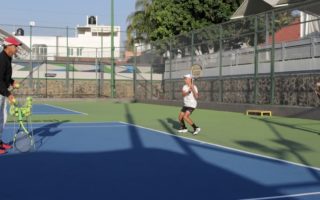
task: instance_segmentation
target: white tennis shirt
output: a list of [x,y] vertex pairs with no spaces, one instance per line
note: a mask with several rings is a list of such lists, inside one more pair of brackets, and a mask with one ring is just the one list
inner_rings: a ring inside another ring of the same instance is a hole
[[[190,93],[187,94],[189,95],[184,96],[183,100],[184,102],[184,106],[188,107],[195,108],[197,107],[197,103],[196,99],[193,94],[192,92]],[[188,85],[184,85],[182,89],[184,91],[182,92],[187,92],[191,91],[190,87]],[[197,94],[198,92],[198,90],[196,86],[194,84],[193,88],[194,86],[194,90]]]

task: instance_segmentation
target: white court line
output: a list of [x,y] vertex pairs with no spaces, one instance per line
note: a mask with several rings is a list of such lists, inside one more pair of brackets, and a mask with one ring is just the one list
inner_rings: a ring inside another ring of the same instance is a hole
[[60,109],[69,111],[81,114],[85,115],[89,115],[86,113],[80,112],[73,110],[58,106],[56,106],[48,104],[37,104],[40,105],[46,105],[50,107],[51,105],[51,107]]
[[137,125],[119,121],[121,123],[137,127],[144,129],[149,130],[160,133],[168,135],[175,137],[181,138],[192,141],[197,142],[201,144],[205,144],[217,147],[224,149],[227,149],[232,151],[239,152],[246,154],[264,158],[272,160],[280,161],[281,162],[298,166],[315,170],[320,171],[320,168],[306,165],[289,161],[276,158],[258,154],[242,150],[217,144],[206,142],[199,140],[181,136],[172,134],[166,132],[153,129]]
[[295,197],[307,196],[316,195],[320,195],[320,192],[314,192],[310,193],[303,193],[297,194],[287,195],[277,196],[265,197],[255,198],[243,199],[239,199],[242,200],[263,200],[278,199],[288,198]]
[[111,125],[101,126],[89,126],[83,125],[85,126],[64,126],[50,127],[44,128],[46,127],[38,126],[33,126],[33,128],[49,129],[54,128],[58,129],[71,128],[109,128],[122,127],[126,127],[126,125],[113,125],[109,126]]
[[[83,124],[102,124],[107,127],[110,126],[115,126],[113,125],[107,125],[113,123],[120,124],[120,122],[116,121],[99,122],[72,122],[56,121],[46,121],[40,122],[42,121],[38,121],[36,122],[32,122],[32,124],[45,124],[56,123],[67,124],[71,125],[69,124],[74,124],[73,128],[74,127],[77,127],[80,123],[80,125]],[[8,125],[14,125],[14,122],[9,122],[11,123],[5,123]],[[116,125],[119,126],[128,126],[126,125]]]
[[[33,122],[33,124],[47,124],[54,123],[69,124],[75,124],[75,127],[80,124],[80,125],[83,124],[104,124],[106,126],[111,126],[109,125],[106,124],[114,123],[119,124],[119,122],[118,121],[114,121],[98,122],[78,122],[80,121],[76,122],[64,122],[63,120],[61,121],[46,121],[40,122],[42,121]],[[9,124],[14,124],[12,123],[6,123]],[[110,125],[112,126],[114,125]],[[122,126],[124,126],[123,124]]]
[[[122,127],[126,127],[129,125],[122,125],[118,122],[65,122],[65,123],[63,122],[57,126],[49,127],[46,128],[42,126],[38,126],[42,124],[46,125],[50,125],[50,123],[44,122],[36,122],[34,123],[33,124],[33,128],[44,128],[42,129],[59,128],[61,129],[66,128],[103,128]],[[13,128],[14,123],[7,123],[7,125],[12,125],[9,127],[6,128]],[[108,123],[118,123],[118,125],[108,125]],[[84,124],[98,124],[96,125],[82,125]],[[58,122],[51,122],[54,123],[60,123]],[[64,125],[64,124],[69,124],[65,126]],[[73,124],[75,125],[72,125]]]

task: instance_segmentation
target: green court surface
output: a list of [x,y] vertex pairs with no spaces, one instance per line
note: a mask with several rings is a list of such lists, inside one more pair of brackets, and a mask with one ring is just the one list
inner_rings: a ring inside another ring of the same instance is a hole
[[[218,111],[198,109],[192,114],[192,118],[202,130],[199,135],[194,136],[190,133],[177,133],[176,129],[180,126],[177,120],[180,107],[124,102],[112,100],[67,100],[65,101],[46,101],[47,104],[61,107],[79,112],[85,113],[88,115],[36,115],[32,116],[33,122],[50,122],[54,121],[75,122],[98,122],[121,121],[143,126],[149,128],[181,136],[238,149],[267,156],[315,167],[320,167],[320,147],[319,143],[320,137],[320,121],[312,120],[278,117],[277,116],[267,117],[247,116],[243,113],[222,112]],[[41,100],[35,103],[43,103]]]

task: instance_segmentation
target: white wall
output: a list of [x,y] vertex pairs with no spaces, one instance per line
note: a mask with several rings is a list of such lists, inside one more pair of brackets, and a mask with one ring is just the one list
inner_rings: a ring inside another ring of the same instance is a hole
[[[85,36],[87,37],[81,36],[83,37],[68,37],[68,47],[73,49],[73,53],[72,56],[70,51],[69,56],[72,57],[101,57],[101,48],[103,45],[103,57],[111,57],[111,36],[101,37],[93,37]],[[47,55],[49,56],[48,60],[49,59],[55,56],[67,56],[67,37],[45,36],[33,36],[31,40],[32,40],[32,46],[37,45],[47,45]],[[120,48],[116,48],[120,46],[120,32],[119,35],[114,37],[114,41],[115,51],[114,53],[115,57],[120,57]],[[23,42],[26,46],[30,47],[30,36],[17,36],[17,38]],[[81,51],[79,50],[82,49],[82,55],[80,56],[77,55],[77,51]]]

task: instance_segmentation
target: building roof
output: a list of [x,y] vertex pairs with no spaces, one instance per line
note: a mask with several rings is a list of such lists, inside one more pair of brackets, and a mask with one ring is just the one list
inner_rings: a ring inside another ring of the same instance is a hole
[[246,16],[252,15],[270,10],[273,8],[272,6],[263,0],[245,0],[236,11],[232,16],[231,19],[242,18]]
[[[305,5],[310,2],[317,2],[317,0],[244,0],[244,1],[236,11],[231,17],[231,19],[236,19],[245,17],[250,15],[254,15],[272,10],[277,8],[296,4],[300,4],[304,3],[304,5]],[[305,12],[311,12],[318,15],[320,14],[320,9],[317,7],[315,8],[312,6],[308,7],[305,7]]]

